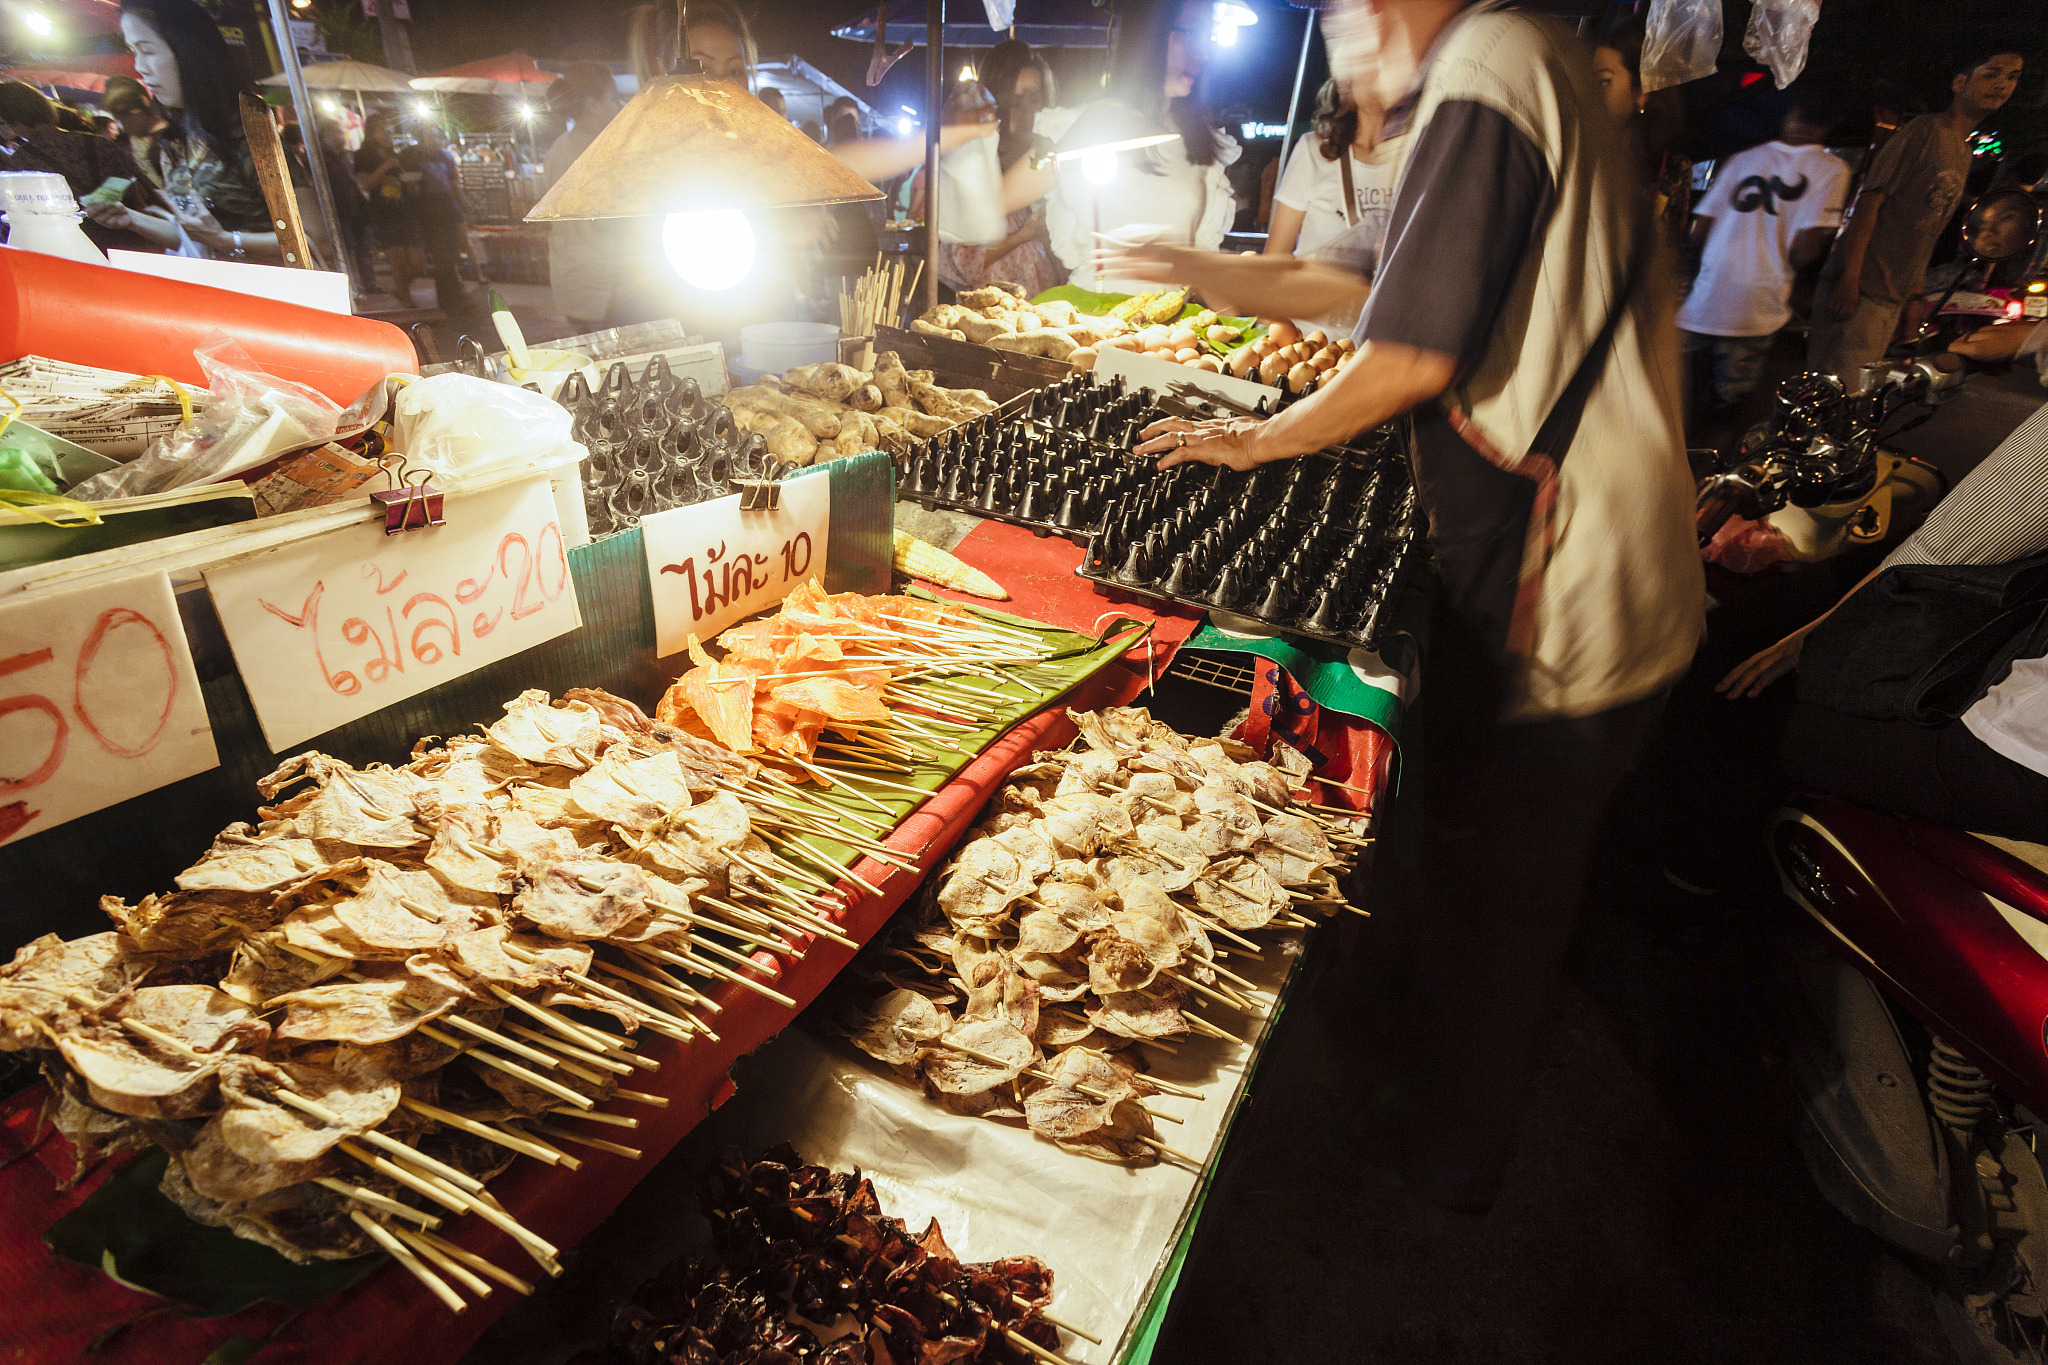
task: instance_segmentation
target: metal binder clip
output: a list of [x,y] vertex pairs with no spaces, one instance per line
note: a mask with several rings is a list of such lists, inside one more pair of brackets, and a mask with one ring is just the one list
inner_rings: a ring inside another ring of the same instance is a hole
[[380,462],[392,483],[392,488],[369,495],[373,505],[381,507],[385,516],[385,532],[388,536],[404,531],[445,524],[442,492],[432,486],[422,474],[415,483],[413,474],[403,455],[394,454]]
[[740,511],[780,510],[780,481],[788,474],[801,467],[795,463],[770,460],[766,465],[765,476],[760,478],[734,478],[732,484],[741,497]]

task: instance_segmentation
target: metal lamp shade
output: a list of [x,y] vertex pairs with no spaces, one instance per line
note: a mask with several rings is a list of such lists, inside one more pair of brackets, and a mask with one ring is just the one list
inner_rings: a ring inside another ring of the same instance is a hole
[[698,76],[669,76],[656,79],[627,104],[526,217],[535,222],[645,216],[715,210],[751,210],[846,203],[883,198],[880,192],[738,85]]

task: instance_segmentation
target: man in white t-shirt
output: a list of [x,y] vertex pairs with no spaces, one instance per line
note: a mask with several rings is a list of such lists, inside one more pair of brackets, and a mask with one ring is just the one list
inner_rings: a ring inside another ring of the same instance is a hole
[[1775,333],[1791,318],[1789,300],[1795,273],[1822,259],[1840,226],[1850,175],[1849,165],[1820,146],[1828,131],[1827,121],[1808,101],[1788,109],[1778,138],[1728,158],[1700,205],[1694,232],[1706,236],[1699,274],[1677,317],[1687,355],[1711,348],[1716,402],[1724,408],[1737,404],[1756,388]]

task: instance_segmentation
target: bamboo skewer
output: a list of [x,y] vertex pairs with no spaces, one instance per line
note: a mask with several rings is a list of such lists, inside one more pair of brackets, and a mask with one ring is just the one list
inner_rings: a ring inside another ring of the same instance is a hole
[[404,1096],[400,1101],[404,1107],[442,1124],[479,1137],[549,1164],[565,1164],[565,1154],[546,1146],[426,1102]]
[[402,1266],[454,1313],[460,1314],[466,1310],[467,1302],[430,1269],[392,1232],[359,1210],[351,1210],[350,1217]]
[[534,1288],[532,1284],[503,1270],[487,1260],[445,1239],[427,1232],[409,1234],[412,1239],[434,1247],[448,1257],[463,1263],[523,1295],[532,1295]]
[[428,1228],[438,1227],[441,1222],[439,1218],[369,1189],[351,1184],[334,1177],[317,1177],[315,1183],[345,1197],[393,1215],[406,1218]]
[[1157,1140],[1141,1135],[1134,1135],[1136,1140],[1166,1156],[1173,1158],[1198,1172],[1204,1169],[1204,1162],[1178,1151]]
[[535,1128],[553,1138],[635,1160],[641,1159],[643,1153],[638,1149],[600,1139],[586,1137],[543,1123],[536,1123]]
[[1068,1358],[1046,1349],[1019,1333],[1006,1327],[1002,1329],[1005,1338],[1034,1356],[1050,1365],[1076,1365]]
[[[561,1039],[518,1025],[507,1024],[508,1029],[544,1047],[617,1075],[629,1075],[633,1073],[634,1065],[578,1046]],[[633,1058],[647,1069],[658,1069],[659,1063],[649,1059]]]
[[456,1280],[478,1298],[488,1297],[494,1287],[436,1247],[431,1245],[417,1235],[403,1229],[390,1229],[398,1239],[434,1265],[438,1271]]
[[1055,1316],[1048,1311],[1040,1309],[1037,1314],[1042,1320],[1055,1327],[1098,1346],[1102,1344],[1102,1340],[1088,1331]]

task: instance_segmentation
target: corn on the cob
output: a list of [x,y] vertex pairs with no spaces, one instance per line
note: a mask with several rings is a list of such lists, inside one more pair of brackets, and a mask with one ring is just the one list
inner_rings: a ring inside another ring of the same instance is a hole
[[893,562],[896,569],[912,577],[922,578],[934,584],[992,600],[1008,600],[1009,594],[986,573],[965,563],[949,553],[897,529],[893,537]]
[[1161,297],[1164,291],[1145,291],[1132,296],[1113,306],[1109,311],[1108,316],[1127,321],[1135,320],[1138,314]]
[[1141,320],[1147,324],[1158,325],[1178,320],[1188,303],[1189,291],[1184,286],[1164,291],[1149,301],[1141,311]]

